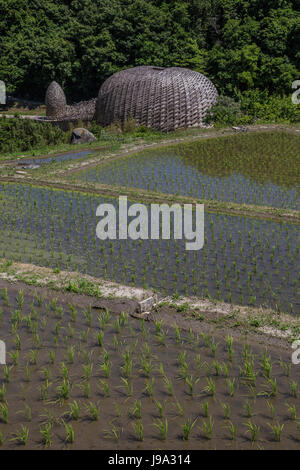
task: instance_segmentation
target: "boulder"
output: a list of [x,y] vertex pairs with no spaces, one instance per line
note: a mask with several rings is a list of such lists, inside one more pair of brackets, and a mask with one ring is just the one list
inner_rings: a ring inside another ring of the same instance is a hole
[[79,144],[92,142],[97,140],[95,136],[85,128],[77,128],[72,131],[71,142],[71,144]]

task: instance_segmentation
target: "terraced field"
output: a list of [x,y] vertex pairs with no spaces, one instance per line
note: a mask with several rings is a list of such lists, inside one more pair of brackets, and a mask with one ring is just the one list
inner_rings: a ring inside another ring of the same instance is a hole
[[207,200],[211,199],[234,202],[244,204],[254,204],[300,210],[300,179],[299,175],[300,157],[300,137],[277,132],[234,136],[203,140],[156,150],[150,150],[100,165],[75,174],[70,177],[72,181],[81,180],[90,183],[100,183],[109,185],[126,186]]
[[185,240],[118,240],[100,241],[96,235],[96,209],[100,203],[109,202],[115,206],[118,220],[118,200],[63,191],[9,184],[0,186],[0,216],[2,221],[1,242],[1,255],[5,258],[59,269],[72,270],[146,288],[150,287],[165,294],[206,296],[231,303],[270,307],[296,314],[300,312],[299,286],[300,282],[300,227],[241,217],[207,214],[205,220],[205,244],[202,250],[190,252],[185,250]]
[[[59,164],[43,158],[41,168],[18,172],[15,164],[0,167],[0,339],[6,342],[6,366],[0,366],[0,447],[7,449],[27,448],[80,449],[297,449],[300,443],[299,406],[299,366],[291,360],[292,350],[289,343],[299,338],[300,288],[300,167],[299,136],[286,132],[264,132],[198,140],[120,156],[103,152],[86,159],[86,169],[82,170],[84,153],[70,161],[69,154],[59,157]],[[118,194],[128,195],[128,202],[168,202],[205,201],[205,246],[199,251],[186,251],[185,240],[101,240],[96,237],[97,207],[103,202],[115,206],[118,221]],[[137,286],[143,294],[141,298],[158,293],[151,312],[142,313],[138,307]],[[101,279],[122,284],[122,297],[111,292],[105,295]],[[81,282],[70,282],[77,275]],[[56,280],[64,276],[65,284]]]
[[125,312],[116,317],[107,310],[92,310],[91,305],[81,308],[62,299],[44,297],[40,294],[28,296],[21,290],[3,288],[0,301],[1,321],[1,333],[6,337],[9,356],[7,365],[0,368],[0,443],[4,449],[24,448],[89,449],[298,449],[300,440],[300,428],[297,418],[299,410],[299,367],[290,367],[286,355],[246,342],[236,342],[231,335],[220,338],[196,331],[188,331],[176,324],[166,326],[158,319],[151,323],[132,319]]

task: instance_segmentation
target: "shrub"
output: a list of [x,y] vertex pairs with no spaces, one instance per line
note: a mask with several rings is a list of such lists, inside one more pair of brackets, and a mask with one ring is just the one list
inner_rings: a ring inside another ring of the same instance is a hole
[[268,91],[253,90],[249,90],[242,93],[236,93],[236,101],[232,98],[225,96],[220,96],[217,103],[209,110],[206,119],[206,123],[214,123],[217,125],[239,125],[263,122],[277,122],[294,123],[300,121],[300,106],[292,103],[291,96],[269,95]]
[[212,122],[225,125],[234,125],[239,123],[242,116],[241,106],[239,102],[237,102],[232,98],[225,96],[220,95],[218,99],[217,103],[211,107],[206,117],[206,123],[212,123]]
[[29,119],[24,119],[16,116],[13,118],[8,118],[4,117],[0,118],[0,133],[1,137],[0,144],[0,152],[9,152],[26,151],[45,146],[54,145],[67,142],[67,136],[60,128],[49,123],[39,123]]
[[136,120],[131,116],[124,121],[123,126],[123,132],[126,133],[133,133],[135,132],[137,127]]
[[246,115],[251,116],[253,121],[272,122],[283,122],[292,123],[300,121],[300,106],[292,103],[291,96],[271,96],[267,91],[253,90],[242,93],[239,96],[242,111]]

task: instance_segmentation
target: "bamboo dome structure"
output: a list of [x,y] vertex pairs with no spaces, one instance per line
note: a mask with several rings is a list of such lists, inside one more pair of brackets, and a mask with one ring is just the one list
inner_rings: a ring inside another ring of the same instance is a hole
[[56,81],[52,81],[48,87],[46,93],[45,97],[46,113],[47,118],[51,120],[59,120],[64,121],[77,120],[79,119],[87,121],[92,121],[95,115],[96,102],[97,100],[96,98],[86,101],[82,101],[78,103],[71,105],[67,105],[66,97],[64,92],[60,85]]
[[115,73],[104,82],[100,89],[96,106],[96,118],[99,125],[106,126],[117,121],[123,123],[127,118],[132,117],[136,120],[137,125],[142,125],[162,131],[173,131],[180,128],[197,127],[203,126],[206,113],[217,100],[218,94],[217,90],[213,83],[201,73],[178,67],[164,68],[149,66],[140,66]]
[[67,106],[67,102],[65,94],[61,87],[56,81],[52,81],[47,89],[45,98],[46,112],[47,117],[54,119],[58,118],[62,114],[65,112]]

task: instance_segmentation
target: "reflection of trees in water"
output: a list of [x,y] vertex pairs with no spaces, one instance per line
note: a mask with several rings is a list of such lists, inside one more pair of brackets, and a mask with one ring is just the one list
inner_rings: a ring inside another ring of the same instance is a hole
[[240,174],[261,184],[268,182],[282,186],[289,187],[297,187],[300,191],[300,137],[291,134],[274,132],[276,133],[265,133],[224,137],[177,145],[171,148],[173,153],[183,161],[185,166],[190,166],[200,172],[204,175],[218,177],[230,176],[234,174]]

